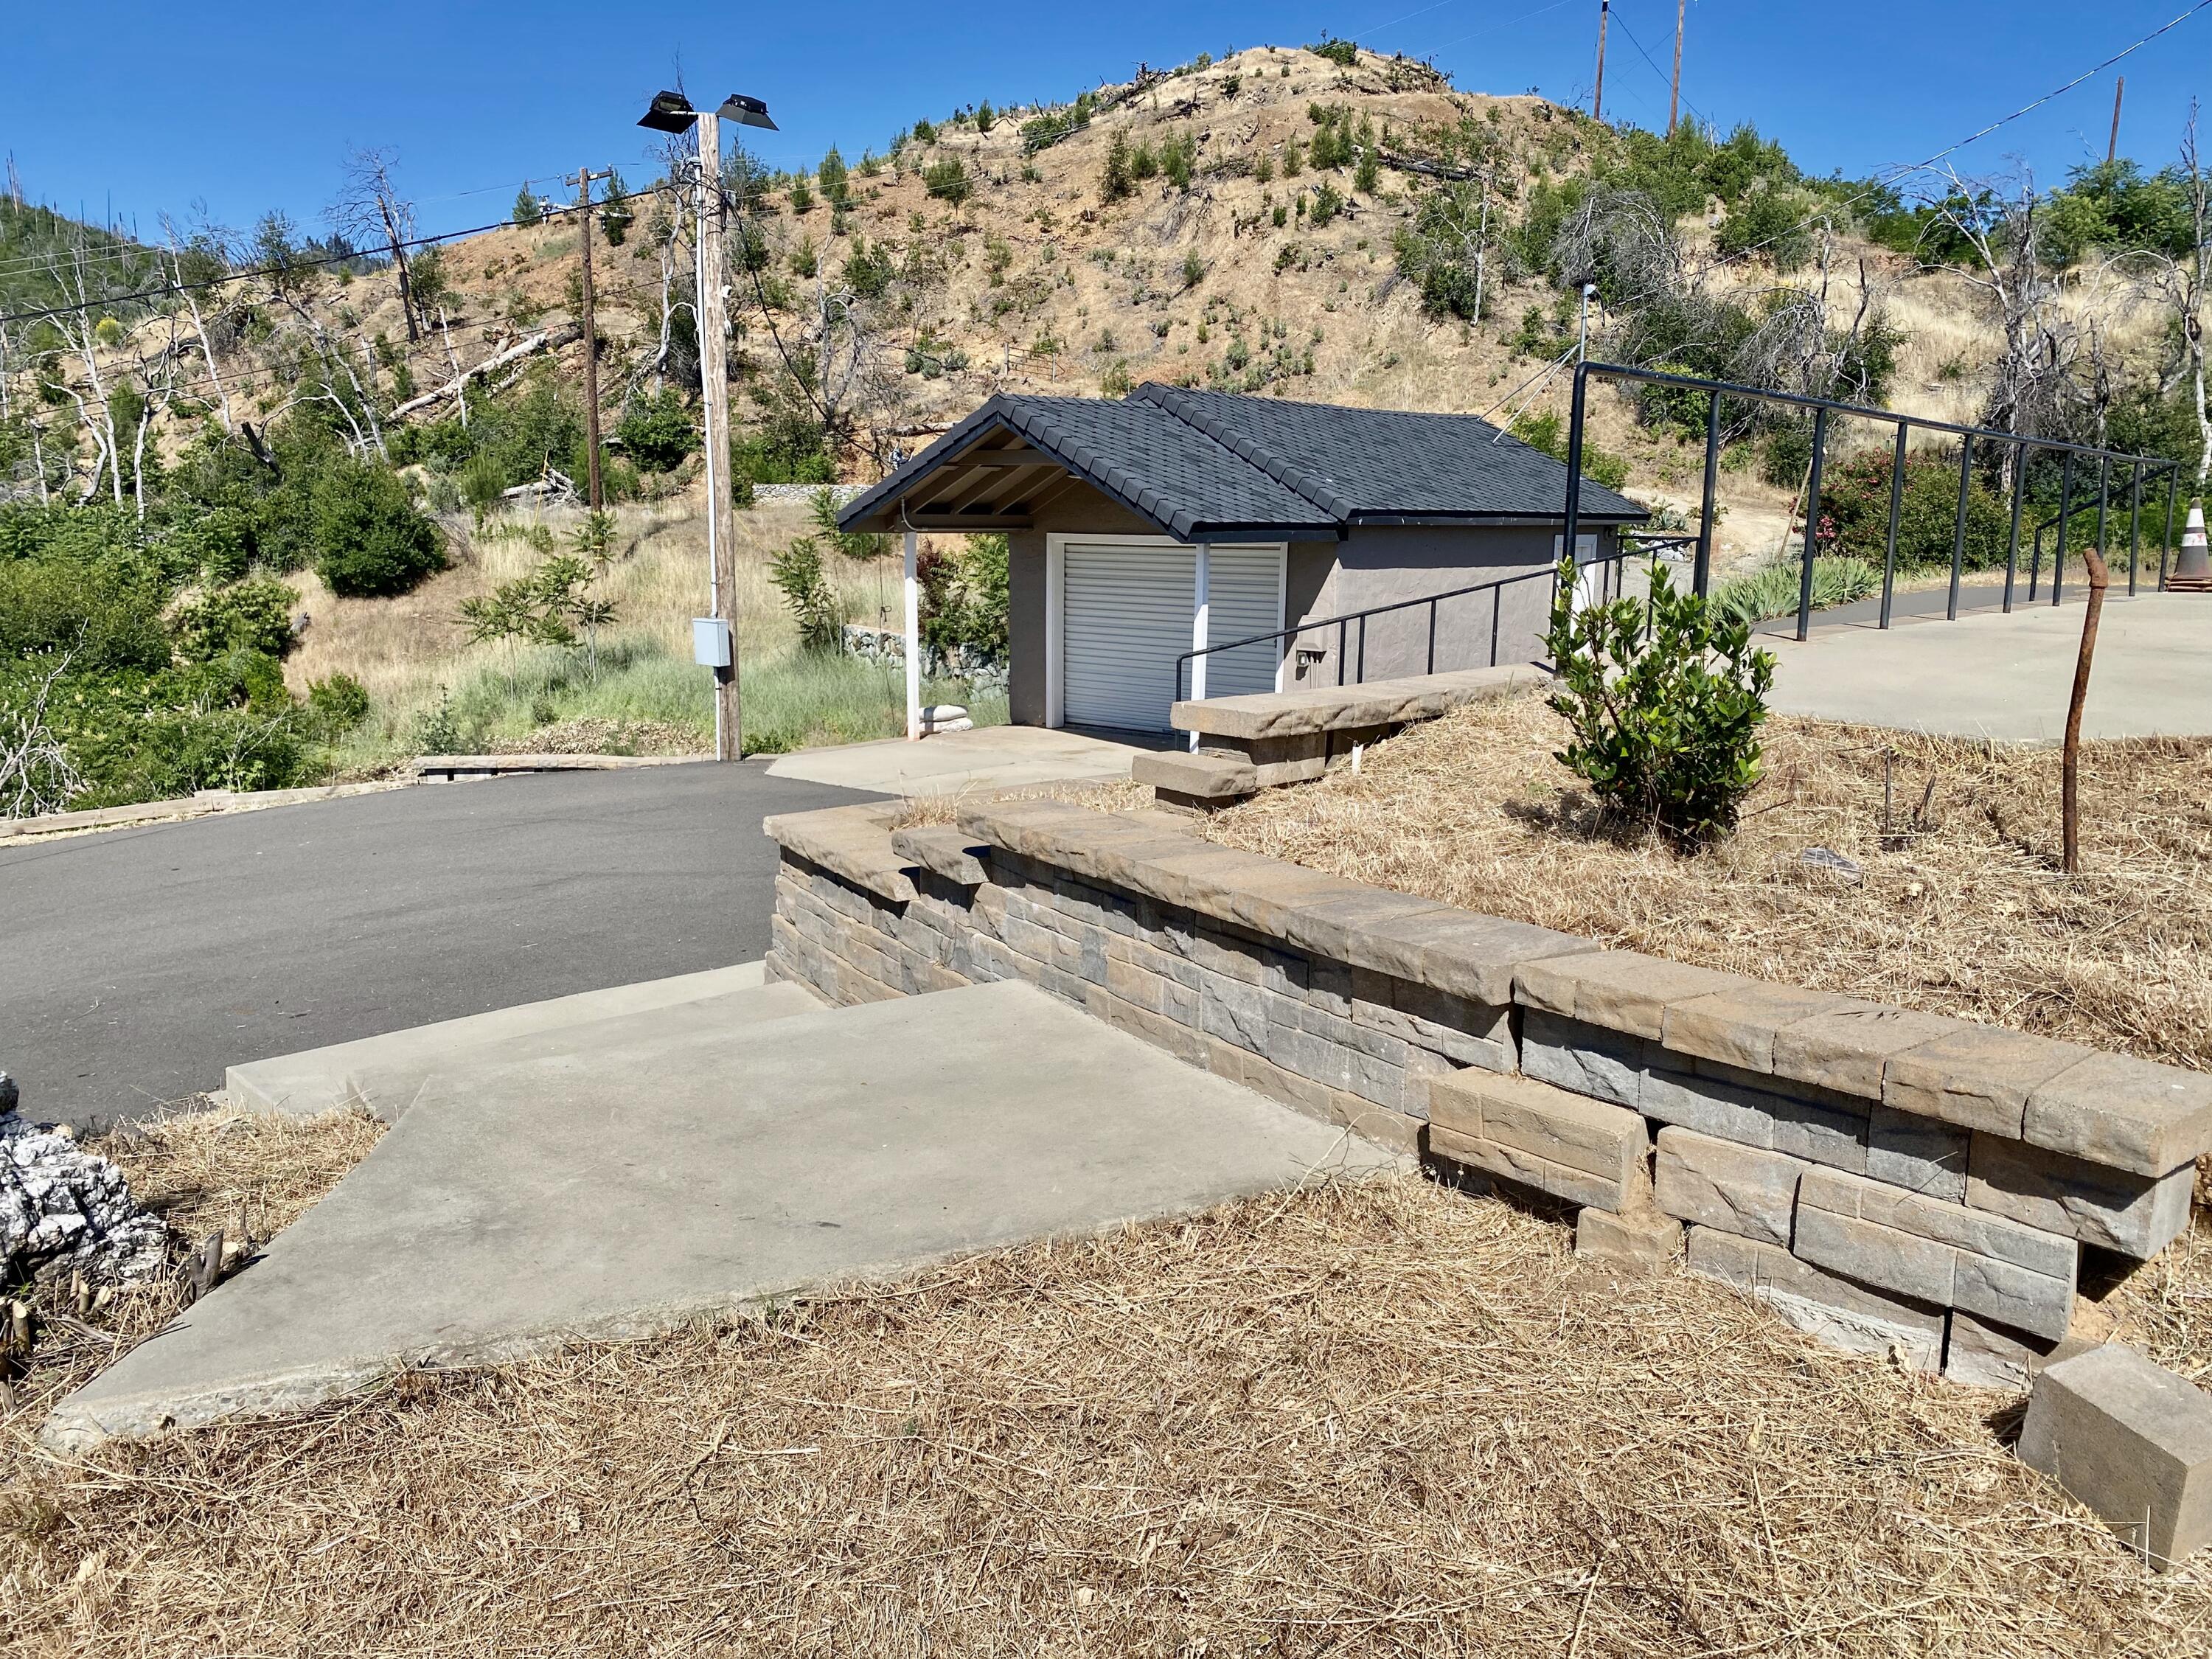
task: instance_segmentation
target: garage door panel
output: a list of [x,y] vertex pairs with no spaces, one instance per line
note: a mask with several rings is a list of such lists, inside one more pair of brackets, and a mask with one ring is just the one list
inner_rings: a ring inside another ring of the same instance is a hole
[[[1138,547],[1069,542],[1062,549],[1062,665],[1064,717],[1069,723],[1164,731],[1176,691],[1176,659],[1190,648],[1196,555],[1191,547]],[[1210,637],[1224,641],[1272,631],[1280,626],[1283,553],[1276,548],[1213,548],[1209,557]],[[1208,663],[1208,696],[1273,690],[1279,641],[1217,654]]]

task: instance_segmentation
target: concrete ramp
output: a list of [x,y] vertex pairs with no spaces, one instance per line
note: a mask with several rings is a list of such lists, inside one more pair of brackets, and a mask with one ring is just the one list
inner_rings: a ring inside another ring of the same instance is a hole
[[1000,983],[714,1030],[606,1031],[586,1048],[433,1076],[371,1156],[256,1261],[58,1407],[46,1434],[58,1446],[311,1405],[371,1382],[398,1364],[489,1361],[525,1356],[572,1335],[647,1335],[697,1314],[901,1273],[939,1257],[1200,1209],[1235,1196],[1390,1164],[1390,1153],[1183,1064],[1022,983]]
[[754,963],[569,995],[228,1067],[223,1093],[246,1109],[310,1114],[357,1102],[389,1123],[401,1117],[432,1079],[496,1064],[574,1052],[601,1040],[625,1041],[635,1016],[648,1015],[647,1030],[664,1033],[721,1029],[819,1010],[821,1000],[788,982],[763,983],[763,963]]

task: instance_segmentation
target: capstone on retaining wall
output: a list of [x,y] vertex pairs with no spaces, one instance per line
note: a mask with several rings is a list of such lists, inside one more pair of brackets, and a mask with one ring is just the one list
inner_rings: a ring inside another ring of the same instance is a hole
[[971,806],[956,826],[893,829],[896,807],[871,805],[769,819],[782,853],[768,970],[845,1004],[1018,976],[1181,1057],[1306,1112],[1604,1221],[1577,1229],[1587,1247],[1642,1259],[1683,1250],[1689,1269],[1741,1286],[1814,1335],[1981,1385],[2025,1386],[2032,1371],[2100,1334],[2081,1283],[2108,1285],[2187,1226],[2195,1158],[2212,1146],[2212,1078],[1984,1025],[1597,947],[1589,940],[1371,887],[1201,841],[1181,817],[1149,811],[1112,814],[1035,800]]

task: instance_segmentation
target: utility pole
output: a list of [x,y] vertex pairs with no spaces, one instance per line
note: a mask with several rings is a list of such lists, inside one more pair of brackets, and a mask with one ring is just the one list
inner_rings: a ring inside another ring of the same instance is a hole
[[715,669],[717,759],[728,762],[742,757],[742,716],[738,659],[735,555],[729,521],[729,413],[726,352],[726,314],[723,246],[723,199],[720,175],[720,118],[716,112],[700,112],[696,123],[698,148],[697,253],[699,287],[698,327],[704,420],[708,550],[712,576],[712,613],[726,625],[731,638],[730,665]]
[[1595,78],[1593,97],[1593,120],[1601,120],[1601,105],[1607,33],[1609,21],[1609,0],[1601,0],[1601,13],[1598,42]]
[[601,476],[599,409],[593,276],[591,185],[595,179],[606,177],[583,167],[579,173],[581,269],[581,322],[585,348],[584,368],[587,453],[587,500],[590,509],[597,513],[603,506]]
[[695,317],[697,327],[702,394],[711,618],[708,629],[695,628],[695,657],[712,668],[714,678],[715,737],[717,760],[738,760],[743,751],[737,624],[735,551],[731,532],[728,380],[726,354],[727,325],[723,249],[724,201],[720,173],[720,124],[724,117],[741,125],[776,131],[763,100],[734,93],[713,112],[696,111],[684,94],[663,90],[654,95],[639,126],[677,136],[696,126],[698,148],[694,179],[696,234]]
[[2117,147],[2120,125],[2122,104],[2124,88],[2124,76],[2116,77],[2115,94],[2110,138],[2108,144],[2107,166],[2111,165],[2117,158]]
[[1668,136],[1672,137],[1678,123],[1684,30],[1687,0],[1678,0],[1678,18],[1673,69],[1673,74]]

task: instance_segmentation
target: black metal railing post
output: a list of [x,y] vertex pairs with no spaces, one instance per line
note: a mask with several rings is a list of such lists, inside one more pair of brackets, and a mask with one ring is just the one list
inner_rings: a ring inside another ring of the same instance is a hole
[[1891,625],[1898,535],[1905,472],[1909,422],[1898,422],[1893,459],[1893,474],[1886,538],[1879,626],[1887,630]]
[[1947,620],[1957,620],[1971,497],[1972,437],[1969,434],[1960,439],[1960,482],[1947,609]]
[[1433,676],[1435,671],[1438,602],[1433,597],[1429,603],[1426,659],[1426,672]]
[[1719,452],[1721,397],[1717,392],[1709,392],[1700,524],[1692,589],[1699,598],[1708,595],[1713,546]]
[[1828,410],[1825,404],[1815,409],[1808,483],[1796,633],[1798,641],[1808,640],[1812,603],[1826,423]]
[[[2066,542],[2066,517],[2070,507],[2070,493],[2075,465],[2074,451],[2068,449],[2063,459],[2061,499],[2056,521],[2058,560],[2063,561]],[[2031,574],[2030,602],[2034,603],[2039,597],[2043,526],[2039,526]]]
[[2053,562],[2052,596],[2050,602],[2054,607],[2060,603],[2065,559],[2070,539],[2070,487],[2073,458],[2069,452],[2067,477],[2062,488],[2062,499]]
[[2159,576],[2159,589],[2163,592],[2166,583],[2169,557],[2173,544],[2173,526],[2178,497],[2179,463],[2176,462],[2169,468],[2166,507],[2164,532],[2160,547]]
[[2130,552],[2128,591],[2130,597],[2136,596],[2140,556],[2140,529],[2142,473],[2142,463],[2138,460],[2130,468]]
[[2014,474],[2009,520],[2003,596],[2003,612],[2009,615],[2013,608],[2016,580],[2017,554],[2032,447],[2023,441],[2017,446],[2014,465]]

